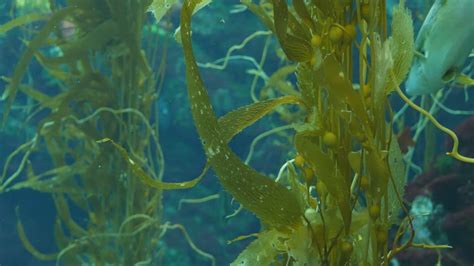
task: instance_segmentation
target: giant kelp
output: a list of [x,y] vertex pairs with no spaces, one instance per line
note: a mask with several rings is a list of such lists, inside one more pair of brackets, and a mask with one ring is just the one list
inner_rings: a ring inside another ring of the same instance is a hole
[[[254,35],[273,35],[280,45],[285,64],[266,80],[258,98],[253,87],[249,90],[254,103],[236,109],[220,117],[214,113],[192,49],[191,34],[191,16],[210,1],[185,0],[182,11],[180,33],[186,62],[186,74],[191,111],[208,160],[200,176],[189,181],[172,183],[161,180],[164,165],[158,138],[157,123],[151,125],[152,103],[159,96],[154,87],[162,82],[163,72],[154,73],[147,57],[158,52],[142,48],[156,47],[156,39],[142,36],[146,10],[152,10],[159,20],[174,1],[90,0],[69,0],[65,6],[51,4],[51,15],[36,14],[15,19],[0,27],[0,33],[33,22],[45,22],[33,36],[8,82],[2,98],[7,101],[4,122],[19,92],[40,104],[31,116],[43,115],[35,136],[8,157],[0,179],[0,192],[29,188],[52,194],[58,214],[55,231],[58,253],[43,254],[30,243],[20,218],[16,227],[26,249],[37,258],[71,264],[86,263],[127,265],[156,263],[156,242],[169,229],[180,229],[190,243],[189,236],[181,225],[173,225],[161,222],[161,191],[190,188],[196,185],[212,166],[225,190],[261,220],[263,228],[256,238],[238,257],[232,265],[311,265],[386,264],[399,252],[411,246],[431,248],[414,242],[411,216],[400,219],[400,213],[408,214],[401,200],[405,183],[404,165],[393,131],[393,119],[388,96],[404,79],[413,55],[413,32],[410,16],[402,1],[393,11],[392,36],[387,36],[385,1],[292,1],[292,5],[280,0],[254,2],[243,0],[243,5],[260,19],[269,30]],[[271,112],[276,110],[296,133],[291,139],[296,156],[283,165],[276,181],[245,164],[227,145],[233,137]],[[23,80],[31,60],[36,60],[49,74],[60,89],[58,93],[46,93]],[[29,157],[39,148],[47,151],[53,163],[51,169],[39,173]],[[66,21],[75,26],[75,35],[69,36],[61,32],[61,23]],[[18,169],[12,174],[7,170],[14,158],[22,155]],[[397,230],[393,242],[389,244],[388,231],[395,226]],[[200,250],[191,242],[192,248],[215,263],[212,256]],[[54,55],[44,51],[49,47],[60,48]],[[296,74],[296,84],[290,84],[287,77]],[[254,72],[255,76],[263,76],[261,67]],[[26,173],[27,180],[20,179],[22,171]],[[82,211],[82,215],[71,210],[76,207]]]
[[[3,111],[5,124],[18,93],[22,93],[37,104],[29,117],[39,121],[35,136],[19,148],[8,157],[0,181],[0,193],[27,188],[47,193],[52,196],[57,213],[54,230],[57,252],[50,254],[44,254],[30,243],[21,222],[22,210],[18,209],[18,233],[25,247],[32,255],[41,260],[55,260],[57,264],[74,265],[82,264],[113,265],[133,265],[137,263],[151,263],[157,260],[157,243],[162,233],[173,226],[162,224],[161,191],[150,187],[138,179],[113,146],[96,142],[108,136],[127,148],[134,159],[158,180],[162,178],[164,164],[157,132],[158,124],[150,122],[161,83],[163,66],[155,73],[151,72],[157,61],[153,56],[165,56],[164,43],[165,39],[144,30],[147,21],[147,11],[153,1],[106,0],[69,0],[64,5],[51,1],[49,14],[25,14],[0,27],[3,32],[32,22],[41,23],[38,31],[30,33],[32,39],[26,42],[26,49],[19,59],[2,97],[7,102]],[[24,78],[32,61],[36,61],[44,70],[56,88],[46,91],[36,84],[27,82]],[[30,155],[35,152],[49,156],[51,163],[37,162]],[[18,168],[12,175],[7,168],[20,154],[22,158]],[[63,26],[64,22],[70,27],[67,33]],[[22,179],[21,172],[26,173],[26,178]],[[51,169],[44,169],[48,164]]]
[[[259,102],[240,108],[218,119],[213,110],[192,50],[191,35],[191,17],[200,0],[189,0],[184,3],[181,16],[181,36],[186,62],[186,74],[192,114],[210,166],[214,169],[223,187],[247,209],[254,213],[264,223],[264,229],[240,256],[234,261],[235,265],[282,263],[298,265],[386,265],[393,256],[402,250],[414,245],[412,237],[400,244],[400,239],[406,230],[414,235],[409,215],[401,222],[398,217],[402,210],[407,214],[401,199],[405,182],[404,164],[392,130],[393,119],[387,97],[406,76],[413,54],[413,32],[411,18],[402,1],[394,10],[392,37],[387,38],[386,11],[385,1],[295,1],[289,7],[287,1],[277,0],[254,3],[246,0],[241,2],[273,32],[288,60],[296,63],[298,93],[292,96],[301,107],[304,124],[295,127],[294,145],[298,154],[294,161],[299,170],[288,164],[287,183],[275,181],[245,164],[228,146],[227,132],[234,131],[219,122],[225,118],[235,124],[251,124],[261,117],[264,113],[249,113]],[[394,224],[399,228],[392,245],[388,245],[388,232]],[[353,75],[356,66],[359,70],[358,78]]]

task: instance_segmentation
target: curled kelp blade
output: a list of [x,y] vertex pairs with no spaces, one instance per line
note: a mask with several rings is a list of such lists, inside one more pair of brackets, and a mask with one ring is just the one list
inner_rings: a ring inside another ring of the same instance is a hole
[[109,142],[113,144],[114,146],[119,152],[122,158],[126,161],[130,168],[133,174],[139,178],[142,182],[150,186],[158,189],[167,190],[185,189],[193,187],[204,177],[207,172],[209,168],[209,164],[206,164],[201,174],[197,177],[189,181],[177,182],[165,182],[154,178],[148,174],[142,169],[140,165],[131,158],[123,147],[112,140],[107,138],[97,141],[99,143]]
[[181,17],[181,36],[186,63],[186,75],[188,86],[188,93],[193,117],[209,162],[217,174],[222,185],[233,196],[246,208],[253,212],[266,224],[271,227],[285,230],[299,222],[302,215],[302,211],[295,196],[285,187],[277,183],[248,166],[234,153],[229,148],[221,132],[217,118],[213,110],[206,90],[200,75],[192,49],[191,38],[191,16],[195,7],[199,4],[199,0],[191,0],[184,2]]
[[301,104],[301,99],[297,97],[293,96],[284,96],[279,98],[263,101],[258,102],[248,105],[239,108],[226,114],[218,120],[218,124],[222,138],[228,143],[232,137],[236,135],[244,129],[252,124],[270,112],[276,107],[283,104]]
[[[222,117],[218,121],[219,127],[222,128],[222,136],[226,143],[227,143],[236,135],[244,129],[249,126],[279,105],[287,103],[299,103],[300,99],[293,96],[285,96],[280,98],[254,103],[240,108],[230,112]],[[148,174],[138,165],[134,161],[129,155],[125,148],[108,138],[97,141],[100,143],[111,142],[129,166],[134,174],[144,183],[151,187],[164,190],[187,189],[195,186],[205,175],[210,167],[209,160],[206,164],[203,170],[199,176],[189,181],[177,182],[165,182],[154,178]]]

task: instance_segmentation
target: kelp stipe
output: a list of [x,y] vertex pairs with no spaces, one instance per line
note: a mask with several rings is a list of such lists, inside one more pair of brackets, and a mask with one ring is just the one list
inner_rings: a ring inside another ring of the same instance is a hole
[[[302,109],[304,125],[295,126],[297,132],[294,138],[295,148],[298,154],[294,161],[285,164],[288,187],[267,177],[243,163],[228,147],[229,138],[267,113],[262,111],[248,112],[248,110],[259,110],[260,101],[232,112],[218,120],[213,111],[192,50],[191,35],[191,17],[200,0],[186,0],[183,6],[181,17],[181,36],[186,62],[186,74],[192,114],[210,165],[216,172],[223,187],[247,209],[253,212],[265,224],[258,236],[239,256],[232,265],[276,264],[309,265],[385,265],[399,252],[411,246],[421,246],[414,243],[412,220],[401,200],[405,183],[404,163],[392,129],[393,118],[386,120],[386,114],[391,111],[387,97],[406,76],[413,54],[413,32],[411,18],[402,1],[394,10],[392,37],[387,38],[385,1],[306,1],[293,0],[293,8],[289,8],[286,1],[278,0],[256,4],[247,0],[241,1],[251,12],[255,13],[276,37],[287,59],[297,63],[295,70],[299,92],[291,96]],[[393,243],[389,244],[388,231],[394,225],[398,227]],[[400,243],[406,231],[412,235],[406,242]],[[353,78],[353,67],[359,67],[359,77]],[[399,215],[402,210],[406,218],[400,222]],[[229,127],[233,124],[242,125],[240,129]],[[223,120],[234,121],[226,125],[219,122]],[[358,56],[358,63],[353,58],[354,50]],[[447,247],[422,245],[426,248]],[[356,38],[356,28],[360,33],[361,38]],[[276,98],[270,101],[278,102],[283,98]]]

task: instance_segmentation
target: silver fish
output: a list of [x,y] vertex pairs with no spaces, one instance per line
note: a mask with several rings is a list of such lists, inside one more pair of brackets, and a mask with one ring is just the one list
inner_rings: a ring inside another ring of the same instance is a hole
[[474,47],[474,0],[436,0],[430,10],[420,30],[416,39],[415,48],[417,52],[406,82],[406,92],[411,96],[434,93],[453,80],[460,71],[466,60]]

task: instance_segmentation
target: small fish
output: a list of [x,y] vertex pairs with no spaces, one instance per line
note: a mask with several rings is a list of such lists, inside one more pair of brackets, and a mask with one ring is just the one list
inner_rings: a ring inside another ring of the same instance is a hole
[[409,147],[414,147],[416,144],[415,140],[412,138],[411,133],[410,127],[405,127],[402,131],[397,134],[397,140],[399,144],[400,150],[403,154],[407,153],[409,149]]
[[474,0],[436,0],[430,10],[420,30],[415,43],[416,51],[416,55],[406,83],[406,92],[411,96],[433,93],[437,91],[448,83],[453,81],[458,82],[464,80],[458,78],[465,62],[474,47],[474,25],[473,21],[474,11]]

